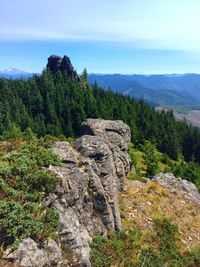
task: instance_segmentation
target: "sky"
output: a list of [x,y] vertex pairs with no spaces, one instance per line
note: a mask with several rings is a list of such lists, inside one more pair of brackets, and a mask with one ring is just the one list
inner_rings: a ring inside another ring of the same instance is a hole
[[194,0],[90,0],[0,0],[0,70],[13,67],[32,72],[41,72],[45,66],[48,58],[51,54],[66,55],[70,57],[73,65],[79,73],[86,67],[90,73],[160,73],[200,73],[200,0]]

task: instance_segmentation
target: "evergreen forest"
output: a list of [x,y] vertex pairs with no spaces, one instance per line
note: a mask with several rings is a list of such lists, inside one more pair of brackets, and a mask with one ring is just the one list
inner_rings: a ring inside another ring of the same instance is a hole
[[0,134],[2,135],[9,130],[10,125],[13,123],[23,131],[28,127],[32,129],[39,137],[47,135],[73,137],[78,137],[80,133],[81,123],[87,118],[98,118],[116,120],[122,120],[130,126],[132,134],[132,142],[137,148],[147,140],[151,141],[156,146],[159,151],[166,154],[172,159],[177,160],[180,156],[186,161],[194,160],[195,162],[200,163],[200,133],[199,129],[191,126],[184,122],[175,120],[172,112],[167,112],[163,111],[159,113],[155,111],[153,107],[141,100],[135,100],[129,97],[120,95],[109,90],[102,89],[95,82],[91,87],[87,82],[87,74],[86,70],[82,73],[80,81],[72,77],[68,77],[59,71],[54,74],[47,69],[39,76],[35,76],[27,80],[20,79],[16,80],[0,79]]

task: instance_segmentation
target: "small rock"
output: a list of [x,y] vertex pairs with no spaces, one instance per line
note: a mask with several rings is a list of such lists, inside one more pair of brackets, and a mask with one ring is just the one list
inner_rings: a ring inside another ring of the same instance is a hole
[[177,179],[173,174],[169,173],[160,173],[155,176],[154,176],[152,180],[158,183],[162,186],[168,189],[169,189],[169,191],[175,194],[182,195],[187,199],[188,199],[197,204],[200,205],[200,195],[198,191],[198,190],[194,184],[188,181],[184,180],[183,180],[180,178]]
[[20,266],[27,267],[42,267],[48,264],[48,257],[47,252],[42,249],[39,248],[36,242],[31,239],[32,238],[27,238],[22,241],[19,246],[18,249],[4,257],[5,259],[13,261],[20,264]]

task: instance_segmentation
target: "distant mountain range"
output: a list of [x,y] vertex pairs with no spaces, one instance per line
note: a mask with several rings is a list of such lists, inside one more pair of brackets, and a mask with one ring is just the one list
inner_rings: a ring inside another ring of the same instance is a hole
[[[139,99],[143,99],[156,106],[161,106],[167,108],[171,108],[177,111],[184,112],[196,109],[200,109],[200,74],[174,74],[152,75],[145,75],[135,74],[131,75],[113,74],[89,74],[88,77],[90,83],[94,83],[96,81],[99,86],[106,88],[110,87],[113,91]],[[0,72],[0,77],[11,79],[19,79],[17,78],[27,79],[34,75],[34,73],[30,73],[16,68],[7,68],[9,69]]]
[[141,98],[146,100],[150,102],[156,103],[157,105],[174,107],[192,109],[200,109],[200,74],[183,74],[181,75],[177,74],[155,75],[140,75],[136,74],[132,75],[112,74],[89,74],[89,82],[93,83],[96,81],[98,85],[106,88],[111,87],[114,91],[137,98]]
[[32,76],[34,75],[34,73],[30,73],[22,70],[20,70],[16,68],[11,67],[3,71],[0,71],[0,77],[10,79],[17,79],[21,78],[23,79],[27,79]]

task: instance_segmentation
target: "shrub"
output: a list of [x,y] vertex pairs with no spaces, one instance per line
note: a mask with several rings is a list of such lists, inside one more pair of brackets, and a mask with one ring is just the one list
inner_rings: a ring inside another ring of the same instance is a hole
[[135,167],[136,169],[137,163],[137,159],[135,153],[134,145],[132,144],[128,147],[128,151],[131,161],[131,165]]
[[16,247],[20,241],[21,241],[25,238],[30,237],[38,240],[43,239],[55,237],[55,233],[58,231],[59,225],[59,219],[58,215],[55,211],[51,209],[47,209],[43,206],[33,203],[28,202],[23,204],[22,203],[18,203],[14,201],[2,200],[0,203],[0,244],[6,246],[12,244],[12,247]]
[[34,170],[33,169],[32,173],[28,173],[28,174],[24,176],[24,180],[34,192],[36,190],[38,191],[48,193],[52,191],[56,186],[58,182],[58,178],[56,174],[50,171],[40,170],[36,170],[38,169]]
[[135,228],[136,229],[131,229],[127,231],[115,232],[111,232],[107,238],[101,236],[97,236],[93,238],[93,240],[91,244],[91,255],[92,265],[95,267],[101,266],[104,267],[108,267],[113,265],[111,264],[116,264],[116,266],[132,266],[129,262],[133,260],[129,258],[133,256],[133,251],[134,249],[136,253],[137,248],[140,246],[140,242],[141,236],[140,232]]
[[9,126],[8,131],[5,131],[3,134],[3,139],[7,140],[10,139],[14,139],[14,140],[18,139],[22,139],[22,135],[23,137],[21,129],[18,127],[17,127],[15,123],[10,123]]
[[155,146],[155,145],[148,141],[145,141],[144,145],[142,147],[144,163],[146,166],[146,173],[149,178],[151,178],[156,174],[159,172],[158,164],[159,160],[159,158],[157,150]]
[[[0,145],[0,246],[16,248],[20,241],[25,238],[30,237],[37,241],[41,241],[50,238],[56,238],[59,228],[59,215],[55,210],[48,208],[42,203],[45,196],[55,188],[59,180],[57,175],[46,168],[51,164],[54,165],[61,165],[61,163],[57,157],[50,148],[45,147],[43,143],[28,129],[25,133],[21,134],[21,140],[13,139],[14,134],[12,134],[12,140],[6,141]],[[14,126],[12,131],[16,130]]]

